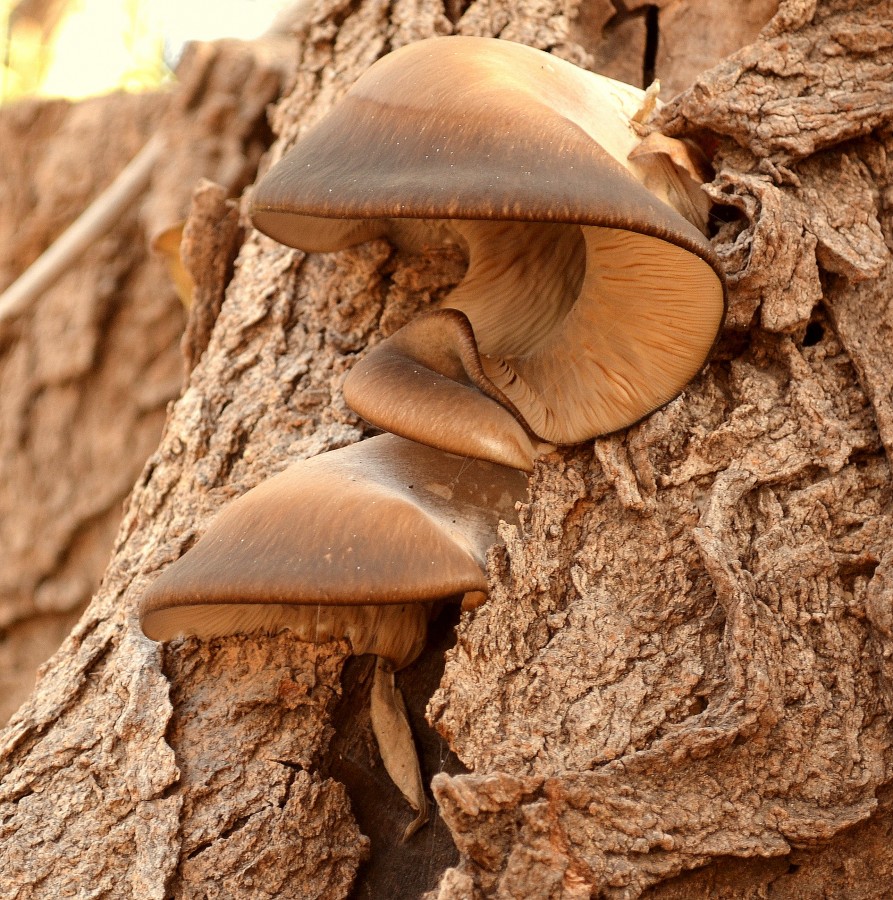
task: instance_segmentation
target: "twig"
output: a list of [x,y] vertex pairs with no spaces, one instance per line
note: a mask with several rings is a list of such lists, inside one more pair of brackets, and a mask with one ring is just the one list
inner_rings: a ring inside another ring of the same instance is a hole
[[36,298],[47,289],[97,240],[104,235],[144,190],[148,184],[153,169],[162,151],[164,142],[159,134],[155,134],[114,180],[69,227],[0,297],[0,324],[24,312]]

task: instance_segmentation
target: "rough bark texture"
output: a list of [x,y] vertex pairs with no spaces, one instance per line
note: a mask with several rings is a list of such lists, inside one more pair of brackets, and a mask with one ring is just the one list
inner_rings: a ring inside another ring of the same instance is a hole
[[708,131],[719,143],[712,197],[744,214],[721,228],[715,242],[730,275],[732,306],[727,337],[713,363],[680,399],[635,429],[539,466],[523,530],[507,529],[489,604],[463,622],[430,714],[459,756],[481,775],[434,778],[435,795],[465,857],[436,896],[519,895],[529,883],[543,886],[534,896],[633,896],[656,881],[718,855],[771,856],[824,840],[871,815],[890,766],[890,625],[889,310],[890,211],[882,199],[891,184],[887,158],[893,102],[890,92],[889,4],[855,10],[830,4],[786,4],[760,40],[705,75],[659,117],[668,132]]
[[[139,634],[133,609],[149,580],[191,545],[220,506],[292,461],[359,440],[366,430],[341,399],[340,385],[355,355],[446,294],[463,272],[463,261],[448,251],[410,258],[377,241],[338,254],[305,256],[250,232],[218,314],[228,240],[207,236],[220,196],[197,198],[192,224],[200,290],[187,349],[192,375],[128,503],[111,564],[91,606],[5,732],[0,760],[0,894],[24,898],[72,895],[116,897],[418,897],[429,887],[432,897],[760,896],[770,883],[785,896],[818,896],[824,879],[842,896],[875,896],[877,873],[890,870],[886,789],[889,780],[893,633],[891,553],[890,214],[890,3],[785,2],[756,42],[713,68],[658,116],[663,131],[698,134],[716,153],[717,246],[731,279],[731,316],[715,360],[679,400],[622,435],[552,454],[538,464],[520,529],[503,527],[505,548],[491,552],[489,603],[463,618],[428,715],[458,759],[432,780],[443,817],[401,851],[380,822],[364,837],[357,823],[386,780],[376,764],[361,700],[369,677],[341,644],[310,648],[287,636],[154,645]],[[630,57],[611,43],[645,13],[613,17],[607,7],[479,1],[466,7],[399,1],[318,4],[306,26],[294,89],[276,112],[277,154],[381,54],[411,40],[455,31],[521,40],[581,63]],[[397,835],[411,815],[393,799],[383,803]],[[444,822],[461,855],[445,873]]]

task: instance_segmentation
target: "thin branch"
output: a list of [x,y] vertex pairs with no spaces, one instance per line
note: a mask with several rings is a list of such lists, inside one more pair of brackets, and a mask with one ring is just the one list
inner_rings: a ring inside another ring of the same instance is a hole
[[10,320],[25,311],[33,301],[52,285],[93,243],[105,234],[147,187],[153,169],[165,144],[160,135],[156,133],[115,179],[49,248],[0,296],[0,323]]

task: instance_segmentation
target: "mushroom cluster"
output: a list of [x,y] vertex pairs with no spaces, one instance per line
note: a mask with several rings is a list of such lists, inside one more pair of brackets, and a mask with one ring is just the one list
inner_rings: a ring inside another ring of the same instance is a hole
[[373,724],[387,770],[419,815],[407,835],[426,819],[426,802],[409,726],[392,673],[416,658],[424,643],[428,618],[438,603],[454,598],[478,601],[486,591],[485,558],[501,520],[513,522],[535,459],[544,451],[628,426],[675,397],[704,364],[724,318],[725,293],[717,262],[702,231],[706,209],[698,184],[665,152],[651,152],[632,125],[645,94],[525,46],[491,39],[452,37],[417,42],[378,60],[264,178],[253,193],[252,218],[258,230],[305,252],[334,252],[377,237],[417,250],[443,240],[458,244],[468,256],[467,274],[439,308],[425,313],[376,346],[354,366],[344,386],[345,400],[360,416],[390,433],[293,465],[225,508],[196,545],[161,575],[142,598],[141,621],[146,635],[159,641],[189,634],[206,638],[242,632],[292,630],[303,640],[348,639],[354,652],[379,656],[372,694]]

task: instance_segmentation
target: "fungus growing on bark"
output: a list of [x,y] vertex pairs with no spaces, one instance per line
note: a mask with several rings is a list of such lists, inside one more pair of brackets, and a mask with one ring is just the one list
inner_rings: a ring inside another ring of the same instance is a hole
[[645,93],[523,45],[482,37],[434,38],[406,46],[376,62],[262,180],[252,199],[252,218],[257,228],[279,241],[306,251],[336,251],[379,236],[415,249],[445,238],[465,247],[469,270],[443,304],[455,313],[427,313],[372,349],[350,374],[343,390],[351,408],[380,428],[440,447],[531,470],[536,452],[551,444],[573,443],[629,426],[674,398],[704,365],[725,315],[725,293],[716,258],[702,232],[704,196],[685,166],[675,165],[665,147],[634,154],[641,140],[632,122]]
[[294,464],[265,481],[223,509],[194,547],[164,571],[143,595],[139,618],[145,635],[160,642],[189,634],[205,639],[240,633],[275,633],[287,628],[309,643],[346,638],[355,654],[372,653],[379,657],[372,693],[373,727],[389,774],[419,814],[408,834],[426,821],[426,801],[409,726],[393,672],[411,663],[423,649],[429,616],[437,603],[486,591],[485,560],[488,548],[497,541],[496,526],[500,520],[517,523],[516,502],[526,498],[527,478],[519,471],[483,461],[457,457],[392,435],[383,435]]

